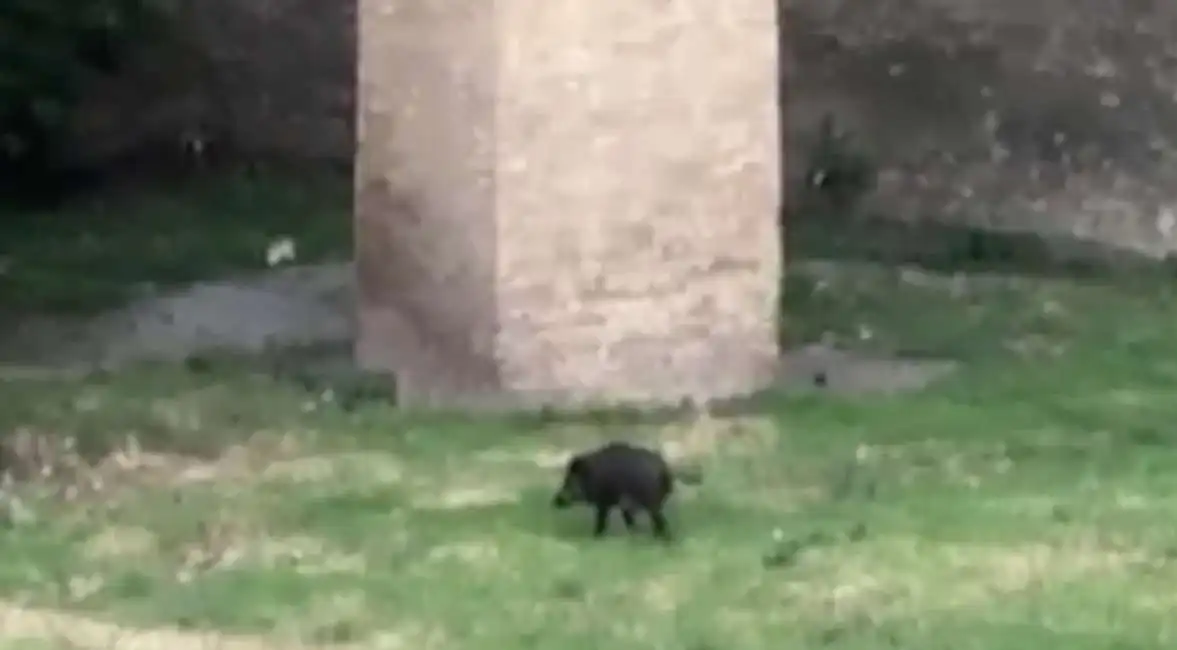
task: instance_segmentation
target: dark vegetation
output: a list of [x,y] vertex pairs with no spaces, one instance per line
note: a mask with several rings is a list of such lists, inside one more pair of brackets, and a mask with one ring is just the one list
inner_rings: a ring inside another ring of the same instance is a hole
[[[176,7],[168,0],[9,0],[0,4],[0,323],[15,321],[15,315],[32,311],[89,311],[117,304],[154,289],[265,267],[265,248],[278,237],[297,236],[299,261],[312,262],[346,255],[351,243],[348,216],[350,177],[346,170],[309,168],[296,162],[233,158],[181,142],[140,146],[107,158],[77,155],[80,115],[87,91],[179,39]],[[124,117],[130,124],[143,116],[130,114]]]
[[65,153],[69,148],[75,111],[88,85],[97,77],[119,73],[128,59],[164,35],[169,27],[167,0],[8,0],[0,5],[0,190],[4,196],[38,203],[69,189],[70,179],[83,172],[72,168]]

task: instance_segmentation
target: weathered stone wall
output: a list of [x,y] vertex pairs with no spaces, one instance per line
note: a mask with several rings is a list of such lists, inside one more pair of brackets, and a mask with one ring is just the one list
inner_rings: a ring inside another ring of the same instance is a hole
[[[789,95],[791,173],[799,177],[820,116],[830,110],[882,169],[880,189],[869,207],[898,218],[963,220],[1003,228],[1059,231],[1159,253],[1173,249],[1171,205],[1177,198],[1171,183],[1172,141],[1177,133],[1177,5],[1159,0],[788,0],[792,79]],[[354,0],[182,0],[190,47],[172,56],[176,66],[158,57],[116,91],[105,90],[88,131],[97,149],[118,150],[148,130],[156,136],[209,130],[247,150],[303,152],[349,160],[353,150]]]
[[1155,0],[882,0],[865,3],[848,0],[796,0],[789,35],[792,46],[791,127],[798,161],[824,112],[832,112],[881,168],[879,189],[868,208],[902,219],[936,218],[999,228],[1063,233],[1162,255],[1177,248],[1174,212],[1177,208],[1177,186],[1172,184],[1177,120],[1177,5]]

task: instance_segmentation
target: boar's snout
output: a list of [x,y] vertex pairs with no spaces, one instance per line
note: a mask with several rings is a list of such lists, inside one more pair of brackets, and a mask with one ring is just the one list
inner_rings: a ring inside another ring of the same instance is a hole
[[564,478],[559,490],[552,500],[552,505],[557,508],[566,508],[577,502],[584,500],[584,485],[587,463],[582,457],[575,457],[570,462],[564,473]]
[[583,492],[579,481],[576,476],[570,475],[565,480],[556,494],[553,498],[552,503],[553,507],[562,509],[569,507],[578,502],[583,500]]
[[556,494],[552,500],[552,505],[554,508],[563,509],[571,506],[572,500],[565,490],[561,490]]

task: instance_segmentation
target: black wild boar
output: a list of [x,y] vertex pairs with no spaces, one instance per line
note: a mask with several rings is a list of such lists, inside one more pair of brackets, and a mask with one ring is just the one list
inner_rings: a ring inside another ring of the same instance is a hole
[[553,507],[566,508],[575,503],[590,503],[595,509],[594,537],[604,535],[610,511],[615,507],[620,509],[626,526],[631,532],[635,530],[637,512],[644,509],[652,522],[653,534],[667,540],[670,536],[667,523],[662,511],[665,501],[673,491],[674,475],[664,458],[658,452],[621,442],[612,442],[592,451],[575,456],[568,462],[562,486],[553,499]]

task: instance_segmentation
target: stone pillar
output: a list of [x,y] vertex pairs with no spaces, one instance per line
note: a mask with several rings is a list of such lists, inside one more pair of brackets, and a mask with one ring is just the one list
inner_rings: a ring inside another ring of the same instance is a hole
[[742,395],[768,384],[777,363],[777,324],[781,255],[777,221],[780,186],[776,0],[455,0],[360,0],[360,104],[357,176],[357,269],[360,300],[358,358],[365,367],[395,371],[403,401],[461,405],[507,397],[513,403],[661,403]]

